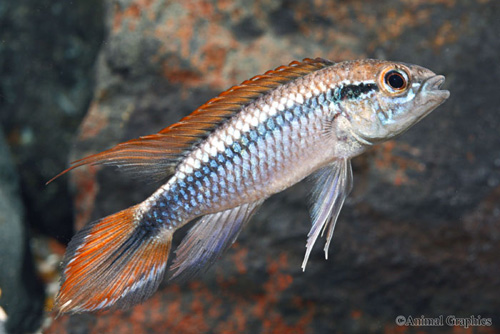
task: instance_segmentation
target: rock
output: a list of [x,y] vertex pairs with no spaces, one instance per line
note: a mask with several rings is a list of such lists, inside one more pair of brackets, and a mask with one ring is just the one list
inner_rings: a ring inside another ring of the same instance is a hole
[[103,26],[101,1],[31,0],[0,1],[0,74],[0,123],[3,127],[20,175],[21,190],[26,207],[26,220],[37,230],[67,243],[72,234],[72,202],[66,179],[62,179],[48,187],[44,184],[68,165],[68,151],[72,146],[76,130],[88,107],[93,87],[93,68],[97,51],[102,39]]
[[[313,252],[305,274],[300,270],[309,223],[306,198],[310,185],[303,183],[271,198],[239,237],[237,244],[204,276],[184,284],[165,284],[150,300],[130,310],[57,319],[50,330],[71,332],[74,322],[92,334],[113,331],[141,333],[193,333],[272,332],[321,333],[330,332],[373,333],[402,331],[395,323],[397,315],[421,317],[447,316],[492,318],[493,328],[479,327],[478,331],[498,330],[500,302],[497,297],[500,286],[499,246],[500,182],[499,96],[490,79],[499,77],[499,2],[458,0],[399,2],[274,1],[248,5],[227,1],[147,2],[121,0],[107,3],[106,22],[108,38],[99,55],[96,92],[89,111],[82,124],[72,158],[80,158],[128,139],[152,133],[180,119],[217,93],[252,76],[299,58],[320,56],[334,60],[374,57],[418,63],[446,76],[451,98],[446,104],[400,138],[381,145],[355,161],[355,187],[340,216],[327,263],[319,246]],[[71,181],[75,189],[76,227],[144,200],[154,189],[154,185],[142,185],[111,169],[83,168],[72,172]],[[454,327],[444,326],[442,332],[451,333]]]
[[28,242],[28,233],[24,215],[24,210],[19,193],[18,176],[14,169],[9,150],[4,139],[3,132],[0,128],[0,287],[1,291],[0,304],[8,316],[5,326],[7,333],[26,333],[33,332],[40,327],[43,310],[44,294],[41,282],[37,279],[34,269],[32,257]]
[[[47,188],[44,183],[68,164],[68,153],[72,145],[76,130],[88,106],[92,94],[94,57],[102,40],[103,25],[101,1],[21,0],[16,1],[0,1],[0,126],[4,129],[15,167],[16,178],[2,174],[0,189],[1,216],[0,247],[0,287],[2,291],[1,302],[9,315],[7,328],[10,332],[21,333],[31,332],[39,328],[43,306],[43,289],[35,277],[29,246],[28,225],[37,233],[44,233],[64,242],[68,241],[73,232],[72,219],[73,210],[67,179],[63,179]],[[2,162],[7,158],[3,153],[0,157]]]

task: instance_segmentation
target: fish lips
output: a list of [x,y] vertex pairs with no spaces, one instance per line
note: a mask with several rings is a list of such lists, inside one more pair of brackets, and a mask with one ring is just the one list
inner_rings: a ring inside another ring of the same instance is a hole
[[419,121],[425,117],[448,99],[451,93],[447,90],[442,90],[441,88],[445,81],[445,77],[442,75],[434,75],[425,80],[422,84],[418,92],[417,97],[416,105],[418,106],[413,112],[417,114],[422,114],[418,118],[415,123]]
[[445,77],[442,75],[435,75],[425,80],[421,87],[421,93],[432,102],[436,103],[436,106],[442,104],[445,100],[449,98],[450,94],[449,90],[442,90],[441,88],[445,81]]

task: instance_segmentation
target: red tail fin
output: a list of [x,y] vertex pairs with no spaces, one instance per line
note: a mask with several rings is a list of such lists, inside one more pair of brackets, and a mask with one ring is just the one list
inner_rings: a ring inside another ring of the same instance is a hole
[[172,233],[168,230],[156,232],[153,236],[151,231],[141,228],[135,220],[136,206],[94,222],[90,223],[75,235],[69,244],[64,262],[64,269],[62,277],[62,284],[56,300],[55,308],[61,313],[72,313],[105,309],[115,305],[125,307],[144,301],[156,291],[164,275],[171,243]]

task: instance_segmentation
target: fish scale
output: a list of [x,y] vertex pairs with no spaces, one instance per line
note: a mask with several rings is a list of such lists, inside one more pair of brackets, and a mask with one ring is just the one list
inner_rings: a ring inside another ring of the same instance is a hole
[[62,284],[55,305],[61,313],[100,310],[113,306],[126,307],[146,300],[157,288],[165,275],[174,232],[192,221],[192,226],[177,248],[170,269],[170,279],[185,279],[201,273],[219,258],[232,244],[245,224],[268,197],[287,188],[312,174],[316,182],[312,195],[312,227],[307,237],[306,252],[302,266],[304,270],[317,238],[326,232],[325,254],[326,258],[337,219],[345,199],[352,187],[351,159],[375,144],[398,135],[423,118],[448,98],[449,92],[439,89],[445,78],[419,66],[379,60],[362,60],[337,63],[318,58],[294,62],[250,79],[222,93],[197,109],[189,116],[155,134],[127,141],[105,151],[77,161],[56,177],[80,166],[91,164],[114,165],[133,175],[155,180],[164,180],[164,184],[142,203],[86,225],[69,243],[63,265]]

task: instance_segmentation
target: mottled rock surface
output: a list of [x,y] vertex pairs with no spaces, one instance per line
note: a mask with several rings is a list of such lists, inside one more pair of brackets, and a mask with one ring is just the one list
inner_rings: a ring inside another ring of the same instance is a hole
[[[240,236],[238,243],[204,276],[184,284],[165,284],[150,300],[129,310],[58,318],[47,332],[134,333],[418,333],[418,328],[397,327],[396,316],[432,317],[443,316],[492,318],[493,327],[474,327],[475,333],[493,333],[500,330],[500,135],[499,95],[494,80],[500,76],[499,56],[500,2],[491,0],[347,1],[193,1],[106,1],[107,37],[99,55],[95,96],[80,129],[72,158],[77,158],[106,149],[121,141],[155,132],[184,116],[221,91],[252,76],[296,59],[319,56],[335,60],[375,57],[419,64],[446,75],[451,97],[448,102],[402,137],[384,144],[355,160],[355,185],[338,222],[328,261],[324,261],[321,246],[314,249],[305,274],[300,269],[310,223],[306,198],[310,185],[302,183],[270,199]],[[83,168],[72,173],[76,227],[145,199],[155,187],[131,180],[111,169]],[[443,327],[425,328],[427,332],[457,333],[463,328]]]
[[103,14],[101,0],[17,0],[13,1],[0,1],[0,123],[3,127],[20,175],[20,183],[28,221],[35,229],[67,243],[73,231],[71,224],[72,216],[72,204],[66,178],[48,188],[44,184],[68,163],[68,154],[78,127],[92,97],[94,64],[97,51],[102,40],[103,24],[102,20]]
[[0,169],[0,288],[2,293],[0,301],[8,316],[7,329],[12,333],[31,333],[39,329],[44,305],[43,287],[37,280],[29,247],[30,243],[29,232],[42,233],[67,243],[73,232],[72,219],[72,201],[66,178],[47,188],[44,183],[67,164],[75,133],[90,103],[93,87],[93,69],[98,48],[101,42],[104,24],[101,2],[92,0],[23,0],[9,1],[0,1],[0,126],[5,132],[6,147],[1,134],[2,145],[0,159],[2,163],[8,159],[11,164],[8,175]]
[[14,168],[9,149],[4,138],[3,132],[0,127],[0,287],[1,291],[0,300],[0,305],[5,311],[8,317],[5,324],[0,324],[9,333],[26,333],[33,332],[40,327],[43,313],[44,294],[42,285],[35,274],[32,257],[28,242],[28,233],[24,215],[24,208],[21,201],[19,189],[19,178]]

